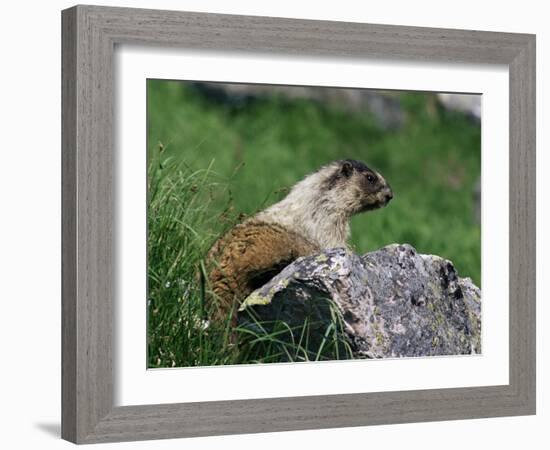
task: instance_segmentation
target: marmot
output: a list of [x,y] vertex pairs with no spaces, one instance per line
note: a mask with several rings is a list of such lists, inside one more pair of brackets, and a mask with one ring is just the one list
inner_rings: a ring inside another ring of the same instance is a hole
[[240,304],[251,292],[264,284],[289,264],[299,257],[314,254],[326,248],[347,247],[350,234],[349,220],[353,215],[385,206],[394,197],[390,186],[380,174],[356,160],[338,160],[322,167],[293,186],[285,198],[234,227],[214,243],[207,255],[206,264],[210,286],[214,295],[208,296],[207,310],[212,321],[226,321],[231,314],[232,324],[236,325],[237,310]]

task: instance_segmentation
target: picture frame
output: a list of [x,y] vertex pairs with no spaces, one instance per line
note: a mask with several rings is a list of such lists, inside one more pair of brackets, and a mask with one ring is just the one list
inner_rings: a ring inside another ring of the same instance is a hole
[[[77,443],[89,443],[281,431],[534,414],[536,409],[535,341],[535,35],[335,22],[90,6],[77,6],[62,11],[62,438]],[[127,406],[114,406],[113,340],[114,288],[117,270],[113,254],[116,199],[114,191],[114,74],[113,53],[119,44],[142,44],[168,48],[254,52],[272,55],[301,55],[500,65],[507,65],[509,72],[510,215],[509,344],[509,385],[404,391]]]

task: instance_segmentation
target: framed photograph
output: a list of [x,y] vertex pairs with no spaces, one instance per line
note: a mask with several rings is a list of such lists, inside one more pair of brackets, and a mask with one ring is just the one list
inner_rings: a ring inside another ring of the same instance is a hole
[[62,286],[62,437],[77,444],[535,414],[535,39],[534,35],[87,6],[76,6],[62,12],[63,279]]

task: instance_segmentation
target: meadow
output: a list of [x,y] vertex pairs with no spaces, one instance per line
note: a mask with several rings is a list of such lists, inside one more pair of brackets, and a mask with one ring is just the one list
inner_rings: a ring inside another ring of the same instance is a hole
[[[401,126],[390,130],[380,126],[370,112],[355,113],[307,99],[291,99],[274,96],[241,103],[214,101],[184,82],[148,80],[147,136],[148,158],[148,367],[165,367],[333,359],[342,349],[337,325],[319,351],[305,351],[300,339],[290,345],[278,339],[278,332],[251,335],[250,330],[237,330],[246,336],[247,346],[232,345],[228,326],[216,329],[208,323],[203,310],[204,287],[197,280],[205,253],[216,238],[233,224],[282,198],[294,183],[329,161],[345,158],[358,159],[380,172],[392,186],[395,198],[387,208],[354,217],[352,221],[352,245],[357,253],[362,254],[392,243],[410,243],[421,253],[436,254],[452,261],[461,277],[471,277],[477,285],[481,285],[480,227],[474,216],[474,187],[481,170],[481,134],[480,125],[462,113],[443,109],[432,93],[393,93],[406,117]],[[302,329],[298,336],[306,337]]]

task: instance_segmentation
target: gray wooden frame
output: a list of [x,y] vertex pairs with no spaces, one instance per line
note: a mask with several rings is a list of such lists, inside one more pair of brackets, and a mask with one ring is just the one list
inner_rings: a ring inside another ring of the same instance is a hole
[[[245,433],[533,414],[535,409],[535,39],[533,35],[320,21],[87,6],[76,6],[62,12],[62,238],[62,438],[78,443],[84,443]],[[509,385],[482,387],[247,400],[114,407],[112,358],[114,281],[113,242],[114,217],[113,172],[113,54],[115,45],[125,43],[187,48],[320,56],[493,64],[505,64],[509,67],[510,93],[510,324]]]

